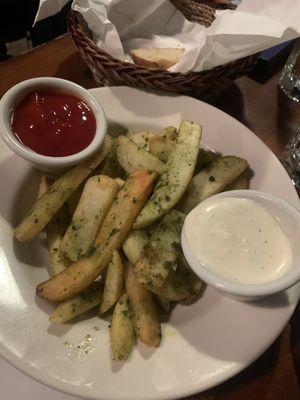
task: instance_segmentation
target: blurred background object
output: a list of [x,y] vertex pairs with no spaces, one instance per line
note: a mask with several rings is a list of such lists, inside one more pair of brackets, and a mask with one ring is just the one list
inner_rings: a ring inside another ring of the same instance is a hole
[[283,70],[279,81],[279,85],[281,89],[290,99],[295,101],[299,103],[300,101],[300,39],[298,39],[295,44],[291,52]]
[[71,1],[57,14],[41,21],[32,26],[39,6],[39,0],[0,0],[0,62],[5,60],[11,57],[22,53],[32,48],[48,41],[66,32],[67,28],[66,17],[71,5]]
[[296,189],[300,190],[300,126],[294,134],[290,139],[286,147],[282,157],[282,162],[288,173]]
[[[0,62],[24,52],[30,49],[57,37],[67,32],[67,28],[66,17],[71,5],[71,1],[57,14],[40,21],[33,26],[33,24],[39,5],[39,0],[0,0]],[[240,4],[242,0],[207,0],[213,3],[219,4],[220,6],[233,4],[236,5]]]
[[290,53],[287,61],[284,67],[279,80],[279,87],[281,91],[281,99],[282,109],[288,110],[288,120],[290,124],[290,131],[296,124],[298,128],[291,136],[283,154],[282,159],[283,164],[286,168],[295,186],[299,191],[300,187],[300,38],[295,43]]
[[261,52],[259,56],[256,64],[253,70],[249,73],[249,77],[261,83],[264,83],[268,80],[279,70],[283,67],[286,61],[290,51],[294,43],[294,40],[291,40],[272,47]]

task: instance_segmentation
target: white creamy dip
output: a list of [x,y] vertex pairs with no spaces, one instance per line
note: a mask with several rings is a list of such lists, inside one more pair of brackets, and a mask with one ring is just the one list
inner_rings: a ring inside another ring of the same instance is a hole
[[249,284],[263,283],[274,280],[284,273],[289,268],[292,258],[292,251],[289,241],[275,217],[256,201],[243,198],[217,198],[199,205],[189,213],[185,221],[185,231],[187,244],[194,255],[205,267],[220,276],[231,281]]

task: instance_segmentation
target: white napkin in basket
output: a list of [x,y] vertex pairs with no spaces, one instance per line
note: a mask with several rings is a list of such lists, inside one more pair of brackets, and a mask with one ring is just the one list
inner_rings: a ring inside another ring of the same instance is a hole
[[[300,36],[300,0],[243,0],[235,11],[227,10],[218,11],[215,20],[209,28],[190,22],[167,0],[74,0],[71,7],[75,10],[81,12],[93,33],[94,39],[98,46],[113,56],[123,60],[131,61],[130,52],[133,48],[160,47],[180,47],[186,50],[180,61],[168,70],[177,72],[198,71],[205,70],[255,53],[287,40]],[[56,8],[57,13],[67,1],[63,0],[41,0],[36,22],[47,16],[47,9],[51,16]]]

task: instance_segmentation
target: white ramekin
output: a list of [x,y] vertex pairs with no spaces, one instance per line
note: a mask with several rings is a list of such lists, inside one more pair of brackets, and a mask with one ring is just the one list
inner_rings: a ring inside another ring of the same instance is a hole
[[209,198],[205,202],[209,203],[212,199],[221,198],[245,198],[254,200],[258,202],[264,207],[278,220],[281,227],[289,240],[292,250],[292,261],[290,267],[279,277],[269,282],[257,284],[243,284],[230,281],[223,278],[218,275],[198,260],[188,245],[187,236],[187,227],[185,223],[182,232],[182,246],[185,257],[193,270],[205,283],[217,289],[222,293],[237,300],[248,301],[253,301],[285,290],[292,286],[300,280],[300,248],[299,244],[300,232],[300,211],[282,199],[270,194],[254,190],[234,190],[220,193]]
[[[77,164],[93,155],[102,145],[107,129],[107,120],[103,108],[91,93],[82,87],[70,81],[52,77],[43,77],[37,78],[29,79],[17,84],[6,92],[0,101],[0,133],[5,143],[18,155],[31,163],[37,168],[46,172],[55,172]],[[41,89],[48,89],[59,92],[74,95],[82,99],[88,104],[95,116],[96,120],[96,130],[95,135],[91,143],[83,150],[73,155],[61,157],[54,157],[42,155],[35,152],[22,144],[13,133],[11,129],[11,118],[14,109],[29,92]]]

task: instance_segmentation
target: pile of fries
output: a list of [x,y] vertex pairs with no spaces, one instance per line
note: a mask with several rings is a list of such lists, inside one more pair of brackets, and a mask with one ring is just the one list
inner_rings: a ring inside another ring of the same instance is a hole
[[116,138],[107,135],[100,152],[92,158],[73,168],[53,182],[44,175],[41,179],[37,201],[16,229],[15,236],[20,242],[29,242],[42,231],[46,232],[51,263],[51,278],[37,286],[37,295],[51,302],[59,303],[49,318],[51,322],[65,322],[97,306],[99,315],[112,313],[110,328],[111,349],[115,360],[126,360],[136,341],[136,337],[147,346],[159,346],[161,339],[161,328],[158,310],[168,312],[175,303],[190,304],[198,299],[202,291],[202,283],[189,267],[182,252],[180,238],[185,215],[200,202],[214,194],[226,190],[247,188],[249,179],[247,161],[235,156],[224,156],[202,149],[200,145],[202,127],[193,122],[184,119],[179,129],[170,126],[155,134],[148,132],[129,132]]

